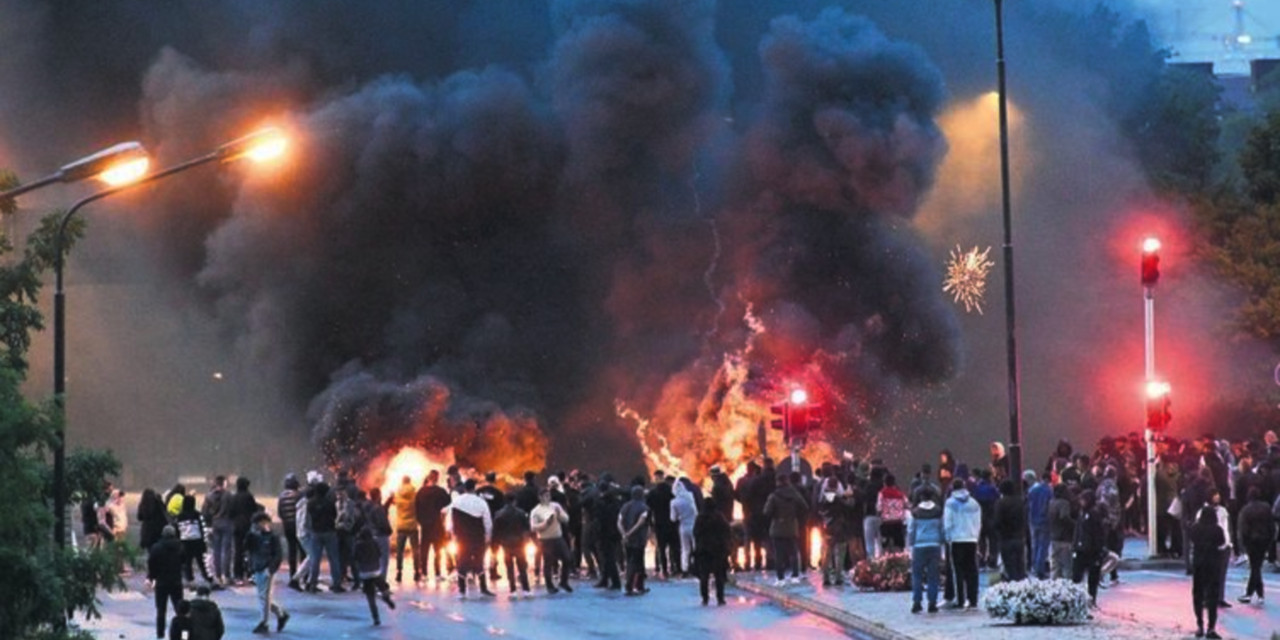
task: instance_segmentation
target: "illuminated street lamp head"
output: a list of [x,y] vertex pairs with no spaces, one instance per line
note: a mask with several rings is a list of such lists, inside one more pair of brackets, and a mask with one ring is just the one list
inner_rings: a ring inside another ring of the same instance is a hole
[[1146,394],[1149,399],[1158,399],[1167,395],[1171,392],[1171,387],[1169,383],[1164,381],[1148,381],[1146,384]]
[[268,127],[222,145],[216,152],[217,156],[225,162],[246,158],[259,163],[273,160],[283,155],[288,145],[288,139],[278,128]]
[[805,390],[798,388],[791,391],[790,396],[790,402],[793,404],[804,404],[808,398]]
[[[97,176],[113,186],[130,182],[144,176],[149,162],[148,155],[142,144],[135,141],[118,144],[63,166],[56,175],[61,182],[74,182]],[[124,179],[131,175],[133,179]],[[112,180],[123,180],[118,183]],[[138,166],[142,168],[139,174]]]
[[1146,237],[1142,243],[1142,251],[1147,254],[1158,252],[1161,248],[1161,243],[1156,237]]

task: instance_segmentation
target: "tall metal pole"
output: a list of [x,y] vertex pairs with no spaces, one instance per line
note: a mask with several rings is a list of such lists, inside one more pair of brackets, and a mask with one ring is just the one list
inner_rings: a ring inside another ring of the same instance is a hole
[[1021,492],[1022,462],[1019,381],[1015,313],[1014,274],[1008,129],[1005,58],[1004,52],[1002,0],[994,0],[996,20],[999,131],[1001,174],[1003,234],[1003,247],[1006,313],[1009,428],[1009,451],[1010,475],[1014,480],[1015,491]]
[[[1155,442],[1155,432],[1148,426],[1145,430],[1147,465],[1147,499],[1148,557],[1155,558],[1158,545],[1157,527],[1158,515],[1156,496],[1156,482],[1157,464]],[[1144,339],[1145,361],[1145,381],[1150,384],[1155,378],[1154,319],[1154,286],[1144,286]]]
[[182,171],[219,159],[220,155],[213,153],[171,167],[133,183],[104,190],[84,198],[73,205],[61,219],[55,239],[55,256],[54,333],[53,389],[55,409],[60,419],[60,427],[55,435],[53,484],[55,521],[55,541],[59,547],[65,547],[67,530],[66,515],[68,500],[65,476],[65,443],[66,439],[65,396],[65,344],[66,324],[64,278],[64,257],[67,227],[74,216],[86,205],[123,191],[164,178]]

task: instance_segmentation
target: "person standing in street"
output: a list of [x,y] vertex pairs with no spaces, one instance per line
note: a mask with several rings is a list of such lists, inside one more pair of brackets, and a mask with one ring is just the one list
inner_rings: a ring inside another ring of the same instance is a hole
[[336,527],[337,512],[336,503],[328,484],[320,479],[313,487],[307,499],[308,522],[311,528],[311,550],[308,554],[309,572],[306,591],[313,593],[317,590],[322,554],[328,558],[331,578],[330,591],[334,593],[342,593],[346,591],[341,584],[342,569]]
[[1001,498],[995,504],[993,525],[998,544],[1004,579],[1017,582],[1026,578],[1025,542],[1026,530],[1026,510],[1024,501],[1017,490],[1014,479],[1006,479],[1000,483]]
[[425,478],[416,495],[414,503],[414,511],[421,533],[421,549],[416,559],[422,562],[420,569],[415,564],[415,570],[420,573],[423,579],[427,578],[428,554],[430,556],[436,582],[443,581],[442,560],[446,552],[447,536],[444,520],[444,510],[448,508],[451,502],[451,496],[445,488],[439,485],[439,471],[431,470]]
[[[669,522],[678,530],[680,564],[678,568],[679,577],[686,578],[691,575],[691,560],[694,549],[694,542],[693,529],[698,510],[694,496],[688,489],[686,478],[680,478],[674,485],[674,497],[669,504]],[[652,519],[657,520],[657,516],[651,515]],[[674,574],[677,568],[673,567]]]
[[484,553],[492,537],[492,519],[487,503],[474,492],[476,484],[475,479],[469,479],[457,485],[458,492],[450,504],[454,538],[458,548],[457,562],[459,597],[465,599],[469,575],[477,575],[480,593],[486,596],[494,596],[488,587],[486,569],[484,565]]
[[[781,587],[786,585],[786,575],[789,569],[794,572],[798,556],[796,545],[800,529],[800,524],[805,516],[805,500],[792,485],[789,474],[776,475],[777,487],[765,502],[762,513],[770,519],[769,534],[773,541],[774,553],[774,567],[777,580],[774,586]],[[801,581],[797,578],[792,581],[797,584]]]
[[156,637],[162,639],[166,637],[167,606],[171,601],[176,611],[179,602],[183,601],[182,563],[183,557],[182,547],[177,537],[177,532],[173,525],[166,525],[162,530],[161,539],[151,547],[148,554],[147,567],[147,579],[153,585],[156,614]]
[[1240,511],[1238,519],[1237,535],[1246,552],[1250,567],[1250,573],[1245,593],[1238,600],[1242,603],[1249,603],[1255,594],[1259,605],[1264,603],[1264,591],[1261,570],[1269,546],[1276,542],[1276,523],[1272,516],[1271,507],[1262,498],[1261,488],[1252,485],[1247,491],[1247,503]]
[[[539,502],[529,516],[531,530],[536,534],[539,540],[544,582],[548,593],[555,594],[562,590],[570,593],[574,590],[569,585],[570,555],[563,533],[569,522],[568,514],[560,504],[552,500],[552,490],[548,487],[543,487],[537,491]],[[558,587],[556,577],[558,572]]]
[[236,479],[236,492],[229,497],[230,503],[229,516],[233,523],[233,543],[235,556],[232,561],[232,570],[234,579],[242,583],[250,576],[245,563],[245,557],[246,553],[242,545],[247,535],[250,531],[254,515],[263,509],[250,491],[250,481],[247,477],[241,476]]
[[[704,510],[698,515],[694,525],[695,557],[694,563],[699,580],[699,587],[702,605],[706,607],[709,603],[709,581],[714,575],[717,606],[726,605],[724,590],[733,543],[731,525],[719,507],[719,500],[713,496],[704,502]],[[732,500],[731,494],[727,499]]]
[[295,474],[290,473],[285,476],[283,483],[283,491],[278,495],[277,512],[282,523],[286,542],[290,581],[290,586],[296,589],[300,586],[292,577],[296,574],[300,556],[305,559],[305,553],[302,549],[298,535],[297,505],[301,497],[300,484]]
[[205,521],[212,526],[211,543],[215,577],[218,583],[225,586],[233,580],[232,566],[235,553],[235,526],[231,516],[231,496],[226,489],[226,476],[219,475],[215,478],[213,487],[206,496],[202,508]]
[[253,633],[264,634],[270,632],[267,625],[271,613],[277,617],[276,632],[283,631],[291,615],[281,606],[274,602],[272,597],[274,577],[283,560],[282,544],[272,529],[271,517],[263,510],[252,516],[251,530],[247,533],[243,543],[246,567],[256,587],[257,597],[261,612],[258,625],[254,628]]
[[655,538],[655,576],[659,575],[665,580],[673,574],[679,575],[679,567],[675,566],[677,562],[677,548],[679,544],[679,529],[672,519],[672,505],[674,498],[673,483],[668,482],[664,472],[658,469],[653,475],[654,482],[646,496],[646,502],[650,510]]
[[[1193,579],[1192,586],[1193,607],[1197,625],[1196,637],[1220,638],[1216,631],[1220,593],[1219,581],[1221,573],[1220,564],[1225,563],[1226,537],[1217,519],[1217,510],[1212,506],[1205,506],[1200,511],[1195,523],[1189,532],[1189,538],[1192,548]],[[1204,614],[1206,608],[1208,613],[1208,627],[1206,632]]]
[[944,536],[948,545],[955,578],[955,596],[953,606],[957,608],[967,605],[969,609],[977,609],[979,576],[977,550],[982,527],[982,509],[976,500],[970,496],[963,479],[957,478],[953,480],[951,494],[944,506],[943,520]]
[[[617,527],[620,532],[626,555],[626,569],[625,586],[627,595],[642,595],[650,591],[645,585],[644,551],[648,541],[648,533],[649,509],[644,500],[645,492],[643,486],[632,486],[631,491],[631,500],[622,506],[617,521]],[[674,511],[675,500],[672,508]],[[679,495],[677,488],[677,500]]]
[[1047,478],[1039,478],[1034,470],[1027,469],[1023,474],[1024,480],[1031,484],[1026,494],[1027,517],[1031,540],[1030,569],[1029,573],[1040,579],[1046,579],[1049,574],[1049,554],[1051,543],[1051,532],[1049,522],[1049,505],[1053,498],[1053,491]]
[[938,612],[939,571],[941,558],[941,547],[944,541],[943,522],[943,507],[938,502],[938,495],[932,486],[924,485],[917,492],[918,504],[908,513],[906,523],[906,542],[911,550],[912,572],[912,613],[920,613],[923,592],[927,582],[928,613]]
[[1050,579],[1069,579],[1071,575],[1071,557],[1072,541],[1075,529],[1075,515],[1070,496],[1070,489],[1064,483],[1053,487],[1053,498],[1048,509],[1051,549],[1049,559]]
[[528,566],[524,547],[530,536],[529,516],[518,508],[515,502],[515,493],[508,493],[505,498],[502,508],[494,516],[492,541],[502,552],[510,595],[514,597],[521,592],[526,596],[531,596],[528,574]]
[[1106,530],[1105,526],[1106,506],[1098,503],[1094,491],[1085,490],[1080,493],[1080,509],[1073,538],[1072,581],[1078,585],[1088,573],[1087,590],[1092,605],[1096,606],[1097,593],[1101,574],[1101,563],[1106,550]]
[[416,516],[416,504],[417,490],[413,485],[410,477],[405,474],[393,497],[395,516],[394,526],[396,541],[396,582],[402,582],[405,547],[411,547],[411,561],[413,565],[414,583],[422,579],[424,565],[419,537],[419,523]]

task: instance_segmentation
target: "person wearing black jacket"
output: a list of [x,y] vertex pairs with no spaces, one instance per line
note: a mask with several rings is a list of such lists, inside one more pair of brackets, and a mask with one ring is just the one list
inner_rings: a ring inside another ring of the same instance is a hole
[[[287,557],[290,570],[289,575],[293,576],[297,570],[297,566],[300,556],[305,559],[305,552],[301,547],[297,533],[297,521],[296,512],[297,502],[301,497],[300,484],[295,474],[289,472],[283,482],[284,490],[278,495],[277,511],[282,523],[287,547]],[[292,586],[297,587],[297,582],[291,582]]]
[[[490,471],[485,474],[485,484],[477,487],[476,492],[487,504],[491,514],[496,514],[504,507],[505,495],[496,485],[496,472]],[[488,549],[490,558],[488,570],[490,582],[498,580],[497,562],[499,546],[495,542],[491,542]]]
[[236,580],[243,581],[248,578],[244,559],[245,553],[243,542],[251,527],[251,520],[256,513],[262,509],[249,489],[251,480],[242,476],[236,479],[236,491],[230,498],[230,516],[234,524],[233,534],[234,548],[233,575]]
[[777,562],[771,537],[769,533],[771,519],[764,511],[765,504],[777,487],[777,476],[771,460],[766,457],[764,466],[757,478],[750,484],[748,498],[749,508],[743,508],[752,515],[747,523],[748,536],[755,549],[755,553],[763,557],[753,559],[753,568],[772,570]]
[[274,577],[283,560],[283,551],[279,537],[274,533],[270,516],[264,512],[258,512],[253,517],[250,531],[246,535],[242,544],[246,554],[245,563],[256,587],[258,601],[261,608],[260,622],[252,632],[263,635],[268,632],[267,624],[270,614],[274,613],[277,619],[276,632],[282,631],[291,617],[284,608],[273,601],[272,596]]
[[595,519],[598,524],[598,536],[600,579],[594,586],[598,588],[606,588],[612,590],[621,590],[622,579],[619,570],[619,553],[622,541],[621,534],[616,525],[621,508],[626,499],[620,487],[613,483],[612,475],[603,472],[598,485],[599,496],[595,501]]
[[528,578],[528,562],[524,551],[525,545],[530,539],[529,516],[515,504],[515,493],[509,493],[503,505],[493,518],[492,542],[502,550],[507,580],[512,597],[517,594],[517,583],[525,597],[532,596]]
[[1018,581],[1026,578],[1025,541],[1027,522],[1025,502],[1018,491],[1013,479],[1006,478],[1000,485],[1001,498],[996,503],[993,513],[993,525],[998,541],[1004,576],[1006,580]]
[[136,514],[137,520],[141,523],[140,534],[140,547],[144,550],[149,550],[152,545],[159,541],[161,532],[167,521],[164,504],[158,493],[153,488],[147,488],[142,493]]
[[697,572],[702,605],[707,606],[709,602],[709,582],[711,577],[715,576],[715,588],[717,605],[722,606],[726,604],[724,590],[732,547],[732,539],[730,523],[724,516],[713,490],[713,496],[707,499],[704,510],[695,518],[694,531],[695,548],[694,553],[694,564]]
[[670,578],[671,566],[675,565],[677,573],[679,572],[679,531],[670,514],[670,507],[674,497],[673,484],[669,482],[663,471],[659,470],[654,472],[654,483],[644,498],[649,510],[655,537],[655,574],[660,574],[665,579]]
[[1076,520],[1069,489],[1065,484],[1057,484],[1053,490],[1053,498],[1048,507],[1051,551],[1049,560],[1050,568],[1050,577],[1054,579],[1067,579],[1070,575],[1072,545],[1076,524]]
[[447,543],[443,512],[451,503],[451,497],[448,491],[439,485],[439,472],[432,469],[425,478],[414,499],[414,513],[421,531],[421,541],[422,549],[420,554],[423,565],[420,572],[425,580],[427,572],[427,556],[431,553],[436,581],[444,580],[441,562]]
[[518,489],[516,493],[516,498],[517,506],[523,511],[530,513],[539,503],[539,488],[536,482],[536,474],[532,471],[526,471],[523,476],[525,484]]
[[313,486],[307,501],[308,515],[312,530],[309,573],[307,591],[316,593],[322,553],[328,557],[331,577],[330,590],[335,593],[346,592],[341,585],[342,569],[336,527],[337,512],[336,503],[328,485],[322,481]]
[[147,579],[153,583],[155,608],[157,613],[156,624],[156,637],[161,639],[165,638],[168,602],[172,602],[176,610],[178,603],[183,601],[182,566],[183,554],[181,545],[177,538],[176,529],[171,525],[167,525],[162,528],[161,539],[149,549],[147,565]]
[[177,518],[176,524],[183,551],[183,570],[186,581],[193,582],[194,578],[192,563],[197,565],[202,576],[209,585],[217,585],[208,572],[205,556],[207,549],[205,538],[205,529],[201,514],[196,508],[196,499],[194,495],[185,495],[183,501],[183,507]]
[[1240,511],[1238,519],[1237,535],[1247,554],[1250,566],[1250,575],[1245,594],[1238,599],[1243,603],[1249,603],[1255,594],[1260,605],[1264,600],[1264,594],[1261,570],[1268,546],[1274,544],[1276,537],[1276,524],[1272,516],[1271,507],[1261,499],[1261,489],[1256,486],[1250,486],[1247,493],[1247,503]]
[[752,568],[759,570],[763,565],[763,546],[753,543],[750,533],[750,525],[753,521],[753,513],[751,509],[755,506],[751,499],[752,485],[758,477],[760,472],[760,466],[753,460],[748,462],[746,472],[737,482],[735,488],[735,498],[742,506],[743,520],[742,525],[744,530],[748,552],[744,569]]
[[[1196,637],[1221,638],[1216,632],[1216,626],[1220,593],[1221,565],[1226,560],[1223,551],[1227,544],[1226,537],[1218,523],[1215,507],[1205,506],[1199,512],[1196,522],[1189,531],[1193,560],[1193,607],[1197,623]],[[1208,628],[1206,632],[1204,622],[1204,611],[1207,607],[1208,613]]]
[[1106,527],[1105,529],[1106,507],[1097,503],[1095,492],[1085,491],[1079,496],[1080,506],[1073,543],[1072,582],[1079,584],[1088,572],[1087,590],[1092,604],[1096,605],[1097,590],[1101,575],[1101,562],[1105,553]]
[[395,609],[395,604],[391,597],[389,584],[386,580],[386,569],[371,526],[365,525],[356,533],[352,553],[355,567],[362,591],[365,595],[374,626],[381,625],[377,605],[377,597],[380,593],[382,599],[390,609]]

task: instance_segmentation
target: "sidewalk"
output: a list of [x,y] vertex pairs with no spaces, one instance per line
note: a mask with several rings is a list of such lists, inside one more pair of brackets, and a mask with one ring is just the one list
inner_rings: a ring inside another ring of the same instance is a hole
[[[1147,560],[1145,540],[1126,539],[1120,584],[1099,592],[1099,607],[1094,613],[1094,620],[1082,625],[1054,627],[1020,626],[991,617],[983,610],[946,610],[933,614],[910,614],[911,597],[909,592],[879,593],[859,590],[855,587],[822,587],[820,572],[811,570],[802,584],[777,588],[772,574],[749,572],[733,576],[737,588],[774,600],[781,605],[815,614],[857,633],[884,640],[954,640],[980,633],[983,640],[1024,640],[1043,638],[1050,633],[1055,640],[1162,640],[1166,638],[1192,638],[1195,620],[1191,611],[1190,579],[1183,574],[1181,560]],[[1280,628],[1280,606],[1236,605],[1220,612],[1219,632],[1225,637],[1267,640]],[[1225,598],[1233,603],[1243,591],[1248,567],[1232,566],[1229,573]],[[1269,594],[1280,594],[1280,578],[1270,566],[1263,573]],[[984,592],[993,574],[984,571],[979,592]]]

